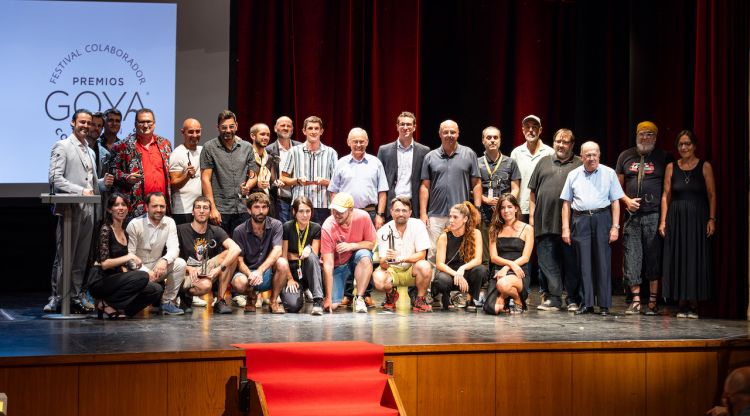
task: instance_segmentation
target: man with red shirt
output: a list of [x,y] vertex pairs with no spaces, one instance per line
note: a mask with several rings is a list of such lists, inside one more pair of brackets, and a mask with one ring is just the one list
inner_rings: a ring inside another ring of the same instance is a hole
[[113,163],[115,170],[115,181],[120,192],[129,197],[130,206],[129,219],[141,215],[145,212],[144,196],[154,192],[160,192],[166,195],[167,211],[172,212],[169,203],[171,199],[169,181],[169,159],[172,150],[170,142],[165,138],[154,134],[155,124],[154,112],[146,107],[136,111],[135,126],[136,132],[116,144],[112,150],[114,156]]

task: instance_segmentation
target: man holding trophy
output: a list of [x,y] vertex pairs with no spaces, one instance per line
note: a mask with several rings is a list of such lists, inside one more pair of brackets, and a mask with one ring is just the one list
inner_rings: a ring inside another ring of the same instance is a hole
[[404,196],[397,196],[391,202],[390,214],[393,219],[378,230],[377,236],[379,259],[379,267],[374,270],[372,275],[374,287],[378,290],[386,292],[386,299],[382,309],[395,311],[397,301],[400,296],[397,289],[399,286],[406,287],[416,286],[417,295],[412,304],[412,310],[416,312],[431,312],[433,308],[424,300],[431,280],[432,267],[426,259],[427,251],[430,247],[430,240],[425,223],[416,218],[411,218],[412,210],[411,200]]
[[211,203],[208,198],[201,196],[194,201],[192,210],[193,222],[179,225],[177,231],[180,248],[180,257],[187,262],[186,277],[183,284],[181,298],[181,306],[185,309],[190,308],[193,296],[201,296],[210,292],[214,281],[218,281],[218,299],[214,306],[214,312],[222,314],[231,313],[232,309],[224,299],[230,279],[237,265],[237,259],[241,251],[240,247],[233,241],[221,227],[208,223],[211,210]]

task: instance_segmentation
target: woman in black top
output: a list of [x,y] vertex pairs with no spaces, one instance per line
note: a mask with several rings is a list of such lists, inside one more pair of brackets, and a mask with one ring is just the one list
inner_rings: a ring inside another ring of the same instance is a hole
[[123,222],[128,213],[128,206],[123,194],[115,193],[108,198],[106,216],[99,233],[98,252],[98,264],[102,272],[94,275],[94,280],[88,283],[93,296],[98,299],[96,306],[99,319],[106,315],[109,319],[115,319],[127,316],[131,317],[161,298],[163,288],[155,282],[150,282],[148,273],[139,269],[143,262],[133,254],[128,253],[128,236],[123,227]]
[[285,308],[288,312],[295,313],[300,311],[304,305],[304,298],[302,291],[306,288],[310,289],[313,299],[312,315],[322,315],[323,311],[322,305],[323,296],[321,266],[319,258],[321,226],[311,220],[313,209],[312,203],[308,197],[301,196],[292,201],[292,219],[283,225],[282,250],[282,256],[288,260],[290,272],[287,278],[287,284],[280,296]]
[[[491,243],[490,248],[490,262],[501,267],[490,282],[491,289],[484,307],[485,312],[492,314],[498,314],[502,311],[506,310],[511,313],[520,313],[526,309],[525,300],[527,292],[524,287],[523,278],[530,272],[528,263],[534,246],[534,234],[533,227],[520,221],[521,213],[518,201],[512,194],[506,193],[499,198],[496,209],[492,217],[489,234]],[[513,306],[506,303],[508,298],[513,299]]]
[[467,311],[476,311],[475,301],[478,297],[483,280],[487,274],[487,268],[482,265],[482,241],[481,232],[476,228],[480,220],[480,215],[476,208],[468,202],[452,206],[450,211],[448,225],[444,233],[440,235],[437,241],[436,258],[436,265],[437,271],[433,285],[433,293],[442,295],[443,310],[455,309],[450,300],[450,291],[455,290],[469,294],[471,298],[467,302]]

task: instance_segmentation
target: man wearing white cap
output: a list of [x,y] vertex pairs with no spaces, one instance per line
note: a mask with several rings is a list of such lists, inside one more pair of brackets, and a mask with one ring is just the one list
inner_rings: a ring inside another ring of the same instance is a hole
[[324,309],[336,307],[341,301],[347,280],[353,278],[356,282],[357,295],[354,300],[354,312],[367,313],[367,307],[363,295],[367,287],[373,270],[372,261],[372,251],[374,247],[376,238],[376,232],[369,215],[366,211],[354,208],[353,196],[344,192],[340,192],[335,195],[330,205],[332,215],[325,220],[322,226],[321,239],[321,254],[323,262],[323,275],[325,290],[325,295],[323,305]]
[[[527,223],[533,225],[533,220],[530,221],[529,214],[530,213],[529,206],[530,190],[528,185],[534,170],[539,161],[546,156],[551,155],[554,157],[555,153],[553,148],[543,143],[541,139],[542,127],[540,118],[535,115],[531,114],[524,117],[522,121],[522,132],[526,142],[517,147],[512,151],[510,156],[516,163],[521,174],[521,179],[519,203],[521,208],[522,220]],[[539,274],[540,292],[546,293],[546,283],[538,269],[536,257],[533,257],[531,269],[533,275]],[[531,276],[526,278],[526,283],[530,283]],[[526,291],[530,290],[530,286],[525,284]]]

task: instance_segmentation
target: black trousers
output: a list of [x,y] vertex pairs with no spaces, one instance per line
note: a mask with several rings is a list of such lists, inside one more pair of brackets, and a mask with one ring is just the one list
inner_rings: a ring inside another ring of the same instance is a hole
[[611,248],[609,242],[609,235],[612,224],[611,210],[605,210],[592,215],[584,214],[573,216],[571,234],[572,240],[580,268],[583,297],[582,306],[591,307],[595,305],[595,296],[598,297],[598,307],[611,308]]
[[[487,268],[483,265],[479,265],[465,272],[464,276],[469,285],[468,293],[471,295],[473,300],[478,299],[482,283],[487,274]],[[443,293],[443,302],[445,302],[449,299],[451,290],[458,290],[458,286],[454,285],[452,276],[443,272],[437,272],[432,285],[433,296],[439,293]]]

